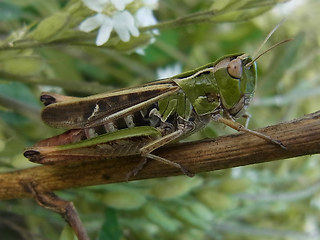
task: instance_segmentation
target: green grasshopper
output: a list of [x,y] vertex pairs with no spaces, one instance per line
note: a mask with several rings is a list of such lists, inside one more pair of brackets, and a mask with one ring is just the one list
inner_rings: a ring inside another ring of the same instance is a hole
[[24,156],[33,162],[44,164],[54,164],[74,160],[105,159],[123,156],[142,155],[143,161],[127,176],[136,175],[148,159],[153,159],[180,169],[183,173],[189,176],[194,175],[178,163],[153,154],[154,150],[169,143],[179,140],[202,128],[212,120],[222,123],[239,131],[248,132],[281,147],[285,148],[280,142],[261,133],[250,130],[234,120],[240,117],[247,117],[245,112],[254,94],[257,78],[257,70],[256,61],[262,54],[255,58],[243,53],[224,56],[214,62],[195,69],[169,78],[156,81],[137,87],[129,88],[82,98],[64,96],[52,93],[42,93],[41,100],[45,106],[42,112],[42,118],[44,122],[52,127],[70,129],[64,133],[41,141],[24,152]]

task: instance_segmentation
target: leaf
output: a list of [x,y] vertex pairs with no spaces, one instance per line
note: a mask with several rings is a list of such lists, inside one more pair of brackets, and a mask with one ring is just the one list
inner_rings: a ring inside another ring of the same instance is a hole
[[1,60],[0,61],[0,70],[11,74],[22,75],[26,76],[27,75],[33,75],[37,73],[42,70],[43,66],[43,59],[39,57],[35,56],[17,56],[13,58],[9,58]]
[[33,39],[38,41],[43,42],[47,40],[53,40],[52,38],[60,32],[65,27],[69,20],[69,15],[70,14],[66,13],[59,12],[47,18],[40,22],[36,29],[31,32],[29,36]]
[[105,211],[105,220],[102,226],[102,228],[99,234],[98,240],[119,240],[122,236],[122,235],[118,222],[117,218],[116,211],[110,208],[107,208]]
[[[56,49],[47,48],[42,50],[41,55],[42,56],[46,59],[47,59],[48,67],[54,72],[54,76],[58,79],[62,79],[81,80],[82,78],[81,73],[82,69],[77,68],[75,59],[66,52],[64,51],[60,51]],[[68,69],[68,71],[65,70]]]
[[149,220],[149,221],[153,222],[158,225],[164,230],[170,232],[172,232],[177,231],[182,224],[176,219],[166,212],[166,209],[161,208],[156,205],[152,204],[147,204],[143,209],[143,211],[145,215]]
[[193,189],[196,187],[200,186],[202,183],[202,179],[199,177],[190,178],[183,176],[179,176],[181,177],[176,177],[167,179],[157,184],[151,189],[151,193],[153,197],[164,200],[173,199],[178,198],[188,193]]
[[0,82],[0,96],[4,96],[20,100],[24,102],[25,103],[32,105],[36,107],[40,107],[39,101],[38,99],[39,97],[34,95],[32,91],[24,84],[17,82]]
[[77,238],[74,233],[73,229],[67,224],[67,226],[66,224],[59,238],[59,240],[77,240]]
[[[138,48],[143,48],[144,46],[148,46],[153,36],[147,33],[143,33],[136,37],[131,37],[129,42],[118,41],[114,46],[115,50],[122,52],[129,52],[129,53],[137,49]],[[108,47],[108,44],[107,45]]]
[[103,195],[103,200],[102,198],[103,203],[111,207],[119,209],[128,209],[126,210],[132,209],[136,209],[142,206],[146,201],[146,200],[145,196],[140,193],[136,191],[132,191],[128,190],[124,191],[118,190],[116,191],[108,192]]
[[32,119],[31,115],[38,116],[40,112],[40,105],[36,96],[34,96],[32,92],[23,84],[17,82],[3,83],[0,82],[0,104],[1,108],[0,111],[0,115],[1,119],[11,125],[17,126],[21,126],[29,122],[24,116],[28,116]]
[[222,1],[221,0],[217,1],[214,1],[212,5],[211,4],[211,9],[214,9],[216,11],[220,10],[227,12],[233,11],[239,9],[244,6],[250,1],[246,0],[239,1],[235,0],[227,0]]
[[22,13],[21,9],[13,4],[0,2],[0,21],[11,21],[19,19],[19,18]]

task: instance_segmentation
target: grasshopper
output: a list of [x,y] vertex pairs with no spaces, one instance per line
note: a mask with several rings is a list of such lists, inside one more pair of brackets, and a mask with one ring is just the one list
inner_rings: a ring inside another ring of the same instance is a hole
[[152,82],[141,86],[80,98],[72,97],[51,93],[42,93],[41,100],[45,106],[42,112],[42,120],[51,127],[70,129],[64,133],[44,140],[25,150],[24,154],[30,161],[43,164],[55,164],[75,160],[104,159],[124,156],[141,155],[143,160],[128,176],[136,175],[142,168],[148,159],[153,159],[180,169],[183,173],[189,176],[194,175],[178,163],[153,154],[154,150],[169,143],[179,140],[202,128],[212,120],[222,123],[239,131],[250,133],[280,147],[285,148],[282,143],[270,137],[258,132],[250,130],[235,121],[238,117],[247,117],[246,110],[254,94],[257,78],[257,70],[256,61],[262,54],[254,58],[244,53],[228,55],[194,70],[182,73],[172,77]]

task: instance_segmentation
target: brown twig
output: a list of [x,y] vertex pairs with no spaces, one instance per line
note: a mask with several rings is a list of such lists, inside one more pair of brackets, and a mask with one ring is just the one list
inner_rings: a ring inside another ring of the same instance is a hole
[[[288,148],[285,150],[264,140],[246,133],[231,135],[210,140],[188,143],[165,147],[155,151],[155,154],[177,162],[181,164],[186,168],[195,173],[210,171],[288,158],[305,155],[320,153],[320,110],[296,120],[264,128],[258,131],[270,136],[280,141]],[[31,191],[26,191],[24,184],[31,181],[36,186],[38,191],[49,192],[63,189],[126,181],[126,176],[128,172],[135,168],[141,159],[139,156],[134,156],[100,161],[94,161],[80,162],[70,165],[41,166],[8,173],[0,174],[0,199],[11,199],[28,197],[32,197]],[[150,160],[147,165],[138,174],[138,175],[129,180],[134,180],[178,175],[182,174],[179,170],[170,166]]]
[[89,238],[75,207],[72,202],[66,201],[60,198],[52,192],[46,192],[38,191],[37,187],[35,186],[33,182],[28,182],[24,184],[25,190],[30,192],[38,204],[39,205],[45,208],[55,212],[61,215],[68,223],[72,228],[77,236],[78,240],[89,240]]

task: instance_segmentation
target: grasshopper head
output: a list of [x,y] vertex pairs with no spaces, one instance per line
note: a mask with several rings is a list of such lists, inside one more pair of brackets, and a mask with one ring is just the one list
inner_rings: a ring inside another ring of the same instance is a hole
[[255,89],[257,74],[256,67],[256,63],[251,61],[253,59],[246,54],[238,54],[236,55],[228,56],[222,59],[216,64],[214,73],[220,94],[221,100],[224,110],[228,112],[231,116],[236,118],[241,116],[241,115],[248,105],[254,93]]

